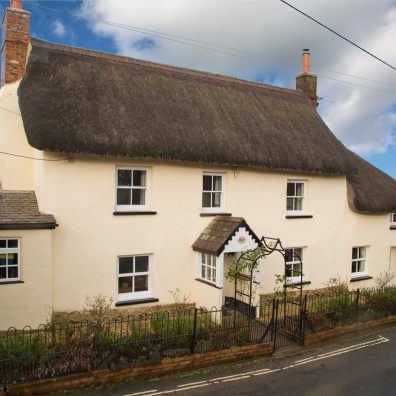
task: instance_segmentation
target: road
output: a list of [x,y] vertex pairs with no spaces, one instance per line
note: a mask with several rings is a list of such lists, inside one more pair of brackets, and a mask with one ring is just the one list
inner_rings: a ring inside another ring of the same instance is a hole
[[268,360],[263,359],[235,366],[207,370],[207,372],[161,379],[120,384],[101,389],[86,390],[66,394],[71,396],[150,396],[174,394],[179,396],[188,395],[236,395],[321,396],[396,396],[396,326],[394,328],[368,335],[353,341],[326,344],[301,355]]

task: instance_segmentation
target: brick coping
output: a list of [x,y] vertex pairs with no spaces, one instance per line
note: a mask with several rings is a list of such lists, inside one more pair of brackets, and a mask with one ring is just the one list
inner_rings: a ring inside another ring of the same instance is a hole
[[63,390],[75,390],[87,387],[107,385],[118,382],[134,380],[140,378],[151,377],[190,369],[194,369],[216,364],[224,363],[241,358],[268,355],[272,354],[272,342],[242,346],[216,351],[173,358],[165,358],[157,362],[138,364],[127,368],[119,369],[114,371],[104,370],[100,370],[84,373],[70,375],[32,382],[24,384],[10,385],[7,391],[0,390],[0,396],[25,396],[42,395]]
[[363,323],[359,323],[347,326],[339,327],[332,329],[310,334],[305,334],[304,345],[306,346],[330,339],[335,338],[339,336],[357,331],[363,329],[367,329],[380,326],[389,324],[396,323],[396,315],[389,317],[370,321]]

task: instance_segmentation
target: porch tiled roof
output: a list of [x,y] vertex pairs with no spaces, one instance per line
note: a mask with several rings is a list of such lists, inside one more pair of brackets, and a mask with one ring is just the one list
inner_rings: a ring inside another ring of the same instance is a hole
[[260,241],[258,237],[254,233],[247,224],[244,218],[238,217],[223,216],[217,215],[202,232],[192,246],[193,250],[214,255],[219,256],[228,242],[240,227],[245,227],[256,241],[259,243]]
[[39,210],[37,200],[34,191],[0,191],[0,229],[32,229],[55,228],[56,224],[56,221],[53,215],[42,213]]

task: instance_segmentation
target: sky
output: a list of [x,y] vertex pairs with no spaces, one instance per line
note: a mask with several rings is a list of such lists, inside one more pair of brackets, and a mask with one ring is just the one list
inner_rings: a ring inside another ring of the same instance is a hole
[[[279,0],[137,0],[25,1],[24,8],[31,12],[31,35],[53,42],[99,50],[167,64],[207,71],[294,89],[296,75],[301,72],[301,53],[303,48],[309,48],[311,53],[311,69],[318,77],[319,113],[336,136],[348,147],[396,179],[396,71],[343,40],[289,7]],[[396,0],[287,0],[293,5],[377,56],[396,68]],[[10,1],[0,0],[0,15]]]

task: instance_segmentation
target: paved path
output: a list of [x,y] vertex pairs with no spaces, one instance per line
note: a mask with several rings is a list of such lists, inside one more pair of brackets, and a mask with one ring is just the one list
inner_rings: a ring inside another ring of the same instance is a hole
[[396,396],[396,326],[394,328],[368,335],[354,341],[327,344],[296,357],[287,357],[276,359],[261,359],[248,363],[244,363],[237,367],[220,367],[191,375],[121,384],[106,388],[75,392],[67,395],[108,396],[150,396],[174,394],[179,395],[261,395],[298,396],[302,395],[313,396],[355,396]]

